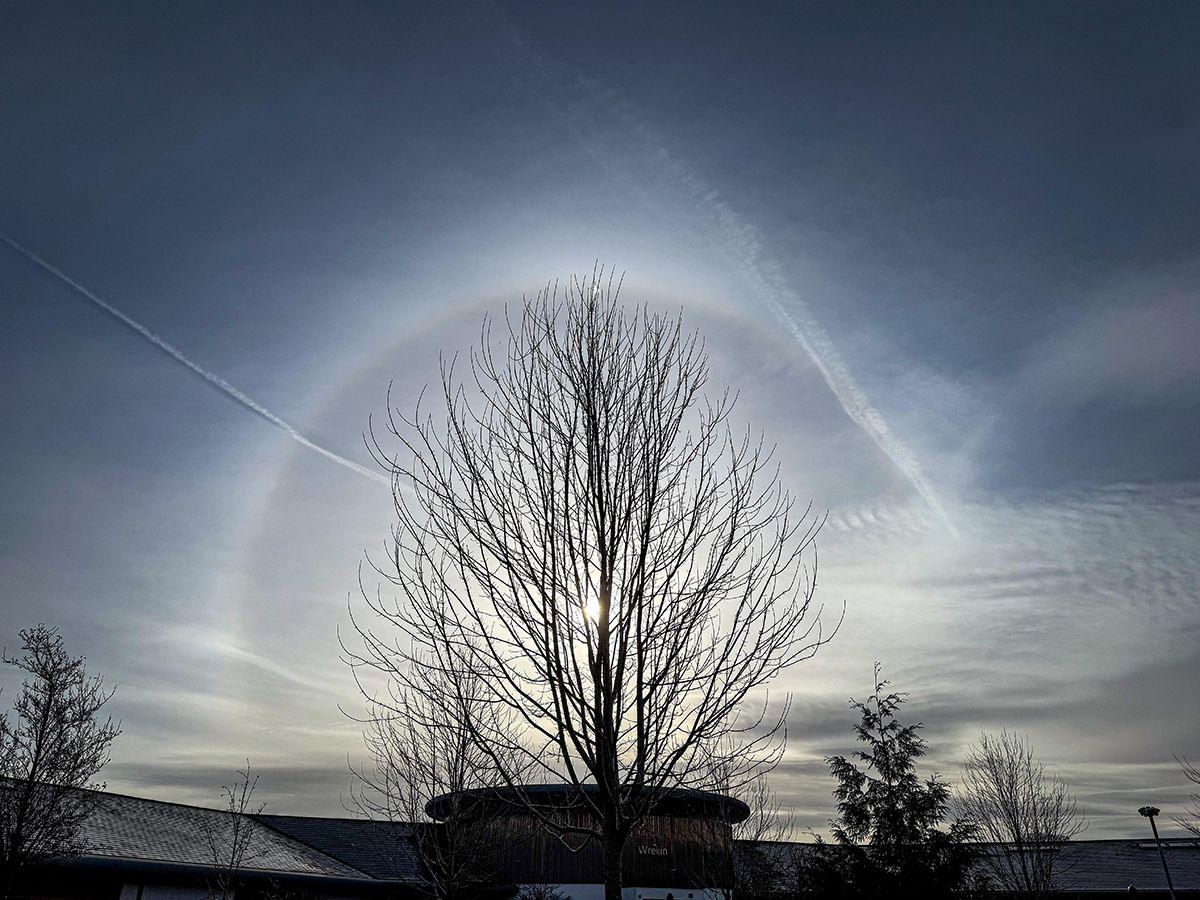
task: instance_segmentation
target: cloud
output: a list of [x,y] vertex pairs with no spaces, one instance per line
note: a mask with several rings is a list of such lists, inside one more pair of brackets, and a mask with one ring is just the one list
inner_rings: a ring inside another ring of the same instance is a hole
[[[864,696],[870,689],[870,660],[880,659],[897,689],[912,692],[907,714],[928,723],[929,765],[953,778],[966,746],[983,730],[1013,729],[1030,735],[1046,762],[1065,773],[1094,820],[1091,837],[1129,834],[1129,808],[1112,793],[1120,787],[1176,811],[1185,799],[1170,754],[1199,755],[1192,726],[1200,712],[1194,688],[1200,673],[1195,647],[1200,631],[1200,561],[1192,546],[1200,523],[1200,482],[1159,485],[1114,485],[1018,497],[986,494],[953,509],[962,540],[948,541],[922,505],[873,504],[836,513],[823,537],[819,599],[847,603],[844,628],[816,659],[789,672],[783,685],[797,691],[789,723],[793,758],[800,762],[851,750],[853,714],[845,699]],[[803,809],[832,811],[827,774],[808,785],[793,770],[777,787]]]
[[[111,790],[217,808],[222,806],[221,788],[237,778],[236,769],[245,766],[245,760],[231,759],[228,768],[186,757],[174,761],[133,763],[115,762],[104,770]],[[251,760],[252,770],[259,778],[254,794],[254,806],[266,804],[265,812],[296,815],[352,815],[341,807],[330,803],[331,798],[349,798],[351,775],[347,765],[260,765]]]
[[757,300],[786,330],[814,364],[848,416],[875,442],[952,533],[954,526],[939,495],[921,463],[858,384],[834,342],[798,291],[790,284],[778,260],[774,259],[754,225],[682,158],[671,150],[667,141],[627,99],[593,79],[574,76],[535,52],[519,29],[506,22],[504,31],[522,63],[512,69],[516,80],[541,101],[555,119],[577,137],[584,149],[602,168],[644,194],[650,191],[687,207],[701,241],[715,248],[750,288]]
[[1200,276],[1200,265],[1192,264],[1162,271],[1122,275],[1089,300],[1088,307],[1033,348],[1018,382],[1025,398],[1033,403],[1056,405],[1080,405],[1095,402],[1126,406],[1193,398],[1200,387]]

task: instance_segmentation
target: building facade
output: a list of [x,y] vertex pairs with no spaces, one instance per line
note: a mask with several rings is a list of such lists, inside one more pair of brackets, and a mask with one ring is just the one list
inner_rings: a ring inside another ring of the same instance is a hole
[[[366,900],[388,898],[412,900],[434,896],[429,848],[445,838],[438,831],[449,812],[450,798],[437,798],[428,809],[435,824],[395,823],[359,819],[268,815],[255,815],[236,883],[236,900]],[[212,849],[228,834],[233,816],[223,811],[103,792],[82,835],[88,851],[78,857],[28,871],[16,886],[15,896],[32,900],[210,900],[223,872]],[[516,896],[523,887],[552,885],[572,900],[599,900],[603,893],[603,857],[594,842],[562,833],[562,824],[590,824],[586,805],[560,785],[525,788],[533,809],[513,797],[493,796],[475,805],[469,829],[487,872],[474,897],[498,900]],[[731,859],[749,846],[733,841],[733,825],[749,812],[742,803],[714,794],[681,790],[667,794],[630,838],[623,861],[625,900],[702,900],[729,896]],[[1056,870],[1056,896],[1073,900],[1098,900],[1136,892],[1141,897],[1167,898],[1167,885],[1156,845],[1148,840],[1069,841]],[[1200,899],[1200,841],[1166,840],[1165,853],[1179,900]],[[778,844],[771,847],[778,854],[804,853],[805,844]]]
[[[444,821],[453,814],[472,845],[495,850],[494,878],[500,883],[520,886],[551,884],[573,900],[599,900],[603,895],[605,858],[599,843],[588,839],[587,830],[596,830],[598,823],[593,811],[594,788],[581,789],[562,785],[530,785],[522,788],[434,798],[425,809],[432,819]],[[741,801],[706,791],[675,789],[664,791],[649,808],[626,842],[622,860],[623,900],[697,900],[727,894],[732,878],[733,825],[749,817],[749,808]]]

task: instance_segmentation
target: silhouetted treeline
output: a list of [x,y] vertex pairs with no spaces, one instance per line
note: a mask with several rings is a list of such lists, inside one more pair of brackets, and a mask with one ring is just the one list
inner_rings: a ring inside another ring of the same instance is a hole
[[971,890],[979,847],[971,842],[976,833],[973,824],[950,814],[951,797],[949,785],[935,774],[922,778],[916,765],[926,752],[921,723],[903,723],[897,715],[907,695],[889,690],[876,664],[873,694],[863,701],[850,701],[860,718],[853,730],[862,747],[849,757],[831,756],[826,759],[836,784],[837,817],[830,822],[834,842],[821,841],[794,856],[789,866],[790,895],[829,898],[893,898],[898,891],[927,898],[958,896]]
[[[997,735],[983,734],[964,759],[961,784],[955,790],[936,773],[922,776],[917,767],[927,751],[921,722],[905,723],[899,715],[908,695],[890,690],[876,663],[873,693],[863,701],[850,700],[858,719],[852,730],[861,748],[847,756],[827,756],[838,814],[829,822],[832,839],[800,844],[781,841],[743,841],[737,844],[734,893],[740,898],[825,898],[829,900],[916,896],[934,898],[991,895],[1045,897],[1053,891],[1055,876],[1063,873],[1062,849],[1087,826],[1065,781],[1044,768],[1028,740],[1004,731]],[[1200,796],[1193,798],[1200,813]]]

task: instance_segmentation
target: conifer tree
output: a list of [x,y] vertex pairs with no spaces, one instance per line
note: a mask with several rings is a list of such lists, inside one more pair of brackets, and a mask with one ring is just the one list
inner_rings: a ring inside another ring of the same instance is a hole
[[864,701],[850,701],[861,717],[853,732],[864,746],[849,757],[831,756],[826,759],[837,785],[834,791],[839,816],[830,823],[836,846],[820,845],[806,868],[809,888],[823,896],[860,898],[905,895],[932,897],[961,896],[968,889],[976,850],[968,843],[975,829],[967,822],[957,819],[943,826],[949,816],[950,788],[936,773],[922,780],[915,767],[926,751],[922,722],[903,724],[896,715],[908,695],[888,690],[889,682],[880,677],[880,664],[875,664],[874,693]]

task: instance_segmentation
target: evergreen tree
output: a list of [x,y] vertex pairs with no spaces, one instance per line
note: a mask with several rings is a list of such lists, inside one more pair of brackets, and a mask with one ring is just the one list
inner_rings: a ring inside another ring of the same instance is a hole
[[880,677],[880,665],[876,662],[874,694],[864,701],[850,701],[861,717],[853,732],[864,747],[848,757],[832,756],[826,759],[838,787],[834,791],[839,816],[830,822],[835,845],[820,844],[806,864],[803,879],[809,892],[826,897],[868,898],[903,895],[931,898],[958,896],[968,892],[976,849],[968,842],[974,833],[971,824],[957,819],[942,827],[949,813],[950,787],[935,774],[922,780],[915,767],[926,751],[921,723],[903,724],[896,715],[908,695],[887,690],[890,683]]

